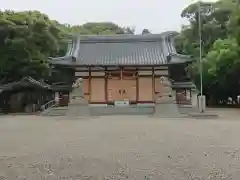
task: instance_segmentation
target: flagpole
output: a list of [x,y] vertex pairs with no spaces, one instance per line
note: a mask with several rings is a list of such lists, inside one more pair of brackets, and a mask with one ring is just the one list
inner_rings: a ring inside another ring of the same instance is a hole
[[200,97],[201,102],[200,105],[201,103],[200,112],[204,113],[202,112],[204,112],[203,102],[204,104],[203,99],[203,73],[202,58],[202,36],[201,21],[201,0],[199,0],[198,5],[198,22],[199,38],[199,62],[200,78],[200,89],[201,99]]

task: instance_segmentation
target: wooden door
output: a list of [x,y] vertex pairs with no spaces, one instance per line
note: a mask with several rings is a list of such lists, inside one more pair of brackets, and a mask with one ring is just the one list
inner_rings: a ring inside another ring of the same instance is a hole
[[64,93],[62,94],[60,94],[59,105],[62,106],[68,106],[69,100],[69,93],[65,93],[67,94]]
[[103,78],[91,78],[91,102],[94,103],[104,103],[105,101],[105,79]]
[[139,77],[139,89],[138,100],[141,102],[152,102],[154,101],[153,96],[153,91],[152,78],[150,77]]
[[107,89],[108,93],[107,92],[108,96],[108,102],[112,102],[122,100],[121,91],[121,80],[119,79],[108,79],[108,85]]
[[129,100],[131,102],[136,102],[136,79],[123,79],[121,83],[121,90],[122,100]]

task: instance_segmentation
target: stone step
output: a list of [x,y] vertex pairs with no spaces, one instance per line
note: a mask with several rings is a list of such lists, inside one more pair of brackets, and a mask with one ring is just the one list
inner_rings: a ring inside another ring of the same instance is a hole
[[55,107],[50,109],[40,114],[43,116],[88,116],[92,116],[111,115],[152,115],[154,112],[154,107],[151,106],[147,107],[127,106],[129,107],[111,107],[113,106],[105,107],[99,106],[94,106],[92,107],[89,106],[85,107],[67,107],[63,108],[59,107]]
[[119,107],[113,107],[109,106],[111,107],[91,107],[90,109],[90,113],[92,116],[109,115],[152,115],[154,112],[154,107],[139,107],[135,106]]
[[184,114],[199,113],[199,109],[197,107],[189,106],[179,106],[179,108],[178,108],[180,113],[183,114]]
[[55,108],[50,108],[46,110],[41,113],[42,116],[66,116],[67,110],[68,112],[68,107],[53,107]]
[[82,104],[76,104],[74,105],[69,105],[67,110],[66,112],[66,116],[73,117],[85,117],[90,116],[90,108],[89,106],[85,104],[86,105]]
[[185,117],[184,115],[188,115],[197,112],[196,108],[188,107],[183,108],[179,108],[177,104],[171,103],[167,104],[158,104],[154,106],[151,105],[147,106],[124,106],[120,107],[108,106],[77,106],[71,107],[73,106],[65,107],[57,107],[51,108],[41,113],[42,116],[63,116],[80,117],[95,116],[116,115],[152,115],[156,117],[168,118],[172,118]]
[[178,109],[178,105],[175,103],[164,103],[160,104],[156,104],[155,107],[155,111],[154,116],[159,117],[173,117],[177,118],[178,117],[182,117],[181,114]]

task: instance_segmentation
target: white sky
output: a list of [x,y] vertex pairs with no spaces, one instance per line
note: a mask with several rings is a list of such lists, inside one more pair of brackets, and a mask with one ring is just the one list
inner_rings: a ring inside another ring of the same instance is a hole
[[[153,33],[158,33],[169,30],[180,30],[182,24],[186,24],[186,20],[181,19],[180,14],[183,9],[194,0],[0,0],[0,10],[8,9],[17,10],[38,10],[44,13],[48,14],[51,19],[54,19],[62,23],[74,24],[78,24],[80,25],[87,22],[104,22],[102,21],[113,22],[122,26],[127,26],[136,27],[136,32],[139,33],[145,28],[149,29]],[[213,1],[215,0],[208,0]]]

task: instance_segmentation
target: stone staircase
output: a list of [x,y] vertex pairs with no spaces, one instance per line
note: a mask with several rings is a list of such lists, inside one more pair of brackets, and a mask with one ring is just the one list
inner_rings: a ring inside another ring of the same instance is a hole
[[125,106],[116,107],[112,106],[103,107],[99,107],[93,106],[95,107],[90,107],[90,115],[94,116],[105,115],[150,115],[154,114],[154,106],[143,106],[132,105],[123,107]]
[[138,107],[133,105],[131,106],[124,107],[105,106],[88,106],[84,108],[85,107],[78,107],[75,112],[75,110],[73,111],[69,111],[69,107],[56,107],[50,108],[47,110],[41,113],[42,116],[66,116],[70,117],[71,116],[75,117],[88,116],[97,116],[116,115],[150,115],[154,114],[154,109],[153,105],[152,107],[147,106],[145,107]]
[[42,116],[56,116],[77,117],[96,116],[117,115],[145,115],[157,117],[162,118],[179,118],[186,117],[193,113],[199,113],[199,109],[196,107],[186,106],[188,107],[180,106],[179,106],[175,103],[166,103],[162,104],[158,104],[154,106],[143,106],[145,105],[138,106],[134,105],[130,106],[123,107],[125,106],[120,107],[108,106],[94,106],[80,107],[78,108],[74,111],[69,111],[69,107],[68,106],[64,107],[56,107],[50,108],[41,113]]
[[68,109],[68,107],[66,106],[64,107],[53,107],[48,109],[44,111],[39,115],[43,116],[66,116]]

